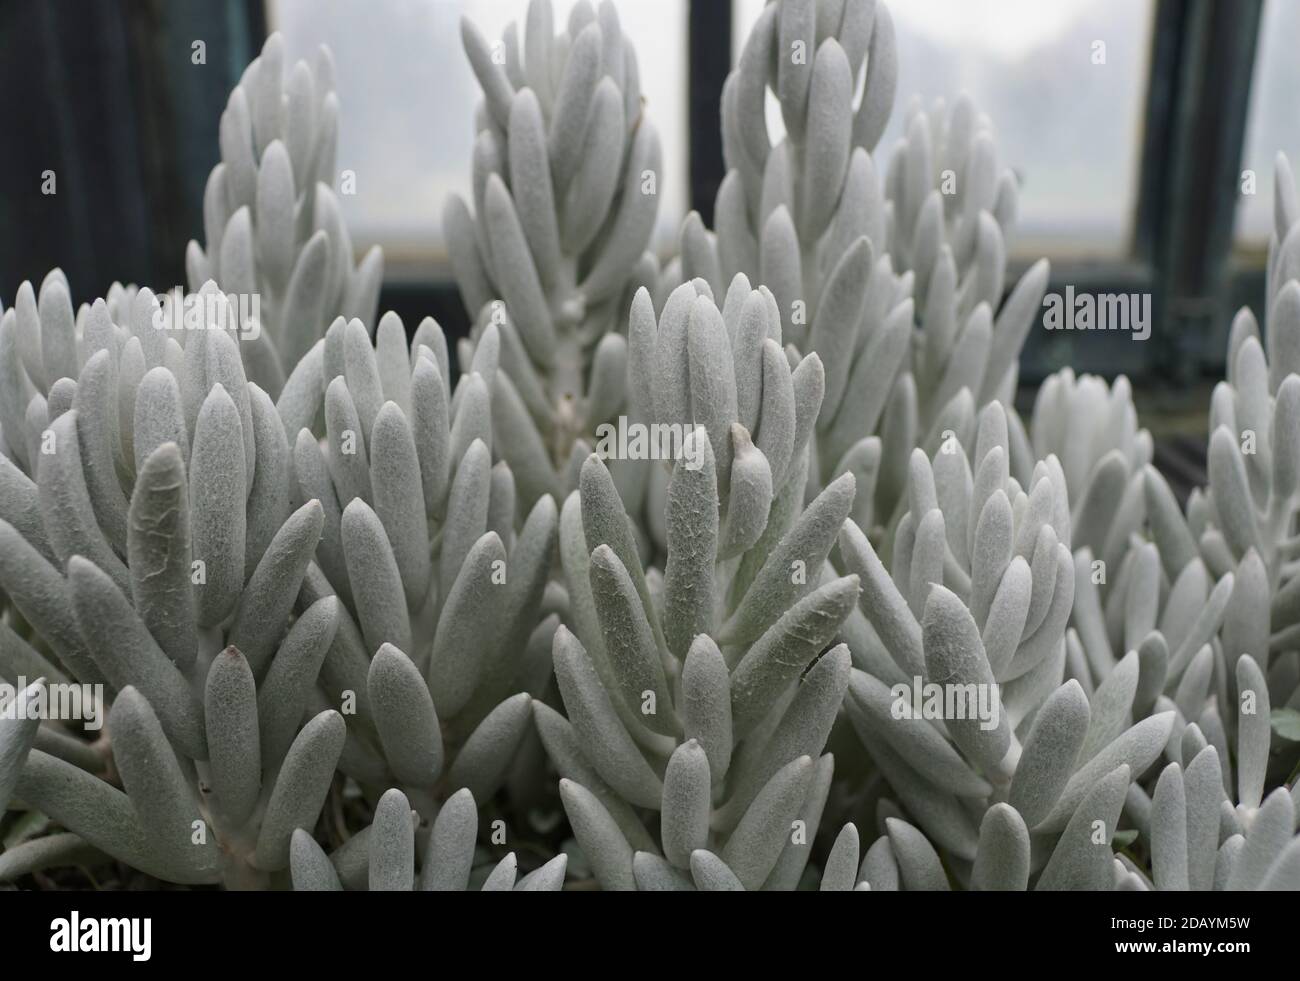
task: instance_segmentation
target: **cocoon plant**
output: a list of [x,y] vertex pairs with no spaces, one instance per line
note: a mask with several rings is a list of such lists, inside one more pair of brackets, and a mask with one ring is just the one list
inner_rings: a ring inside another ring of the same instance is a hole
[[[781,349],[781,323],[769,290],[749,290],[744,276],[739,274],[720,311],[705,282],[698,279],[674,289],[657,321],[648,291],[641,289],[634,298],[630,314],[628,378],[638,404],[645,405],[644,443],[660,457],[675,454],[694,470],[711,465],[721,504],[719,558],[731,558],[749,550],[763,534],[773,500],[785,496],[788,483],[807,480],[803,462],[823,398],[825,371],[816,353],[801,359],[791,348]],[[596,444],[597,454],[608,458],[629,514],[643,515],[651,540],[661,550],[667,547],[664,502],[669,465],[640,459],[630,443],[628,461],[611,434]]]
[[[839,539],[841,565],[863,580],[862,608],[878,639],[860,657],[864,670],[854,670],[846,702],[849,718],[890,788],[935,848],[948,855],[959,882],[979,888],[994,882],[1023,889],[1035,875],[1040,888],[1108,888],[1113,878],[1108,850],[1097,860],[1093,821],[1101,821],[1106,843],[1112,841],[1133,772],[1141,773],[1161,754],[1175,717],[1170,711],[1126,728],[1128,705],[1111,708],[1091,721],[1088,700],[1076,682],[1062,683],[1066,654],[1065,631],[1075,591],[1068,502],[1063,473],[1054,456],[1038,464],[1027,492],[1007,474],[1007,416],[996,401],[982,411],[975,441],[973,476],[961,443],[947,440],[932,462],[920,450],[913,454],[908,490],[909,508],[894,534],[892,567],[887,573],[868,538],[849,523]],[[933,861],[910,856],[914,882]],[[902,863],[901,843],[890,834],[889,854]]]
[[1001,165],[990,121],[963,94],[948,109],[940,100],[928,114],[917,100],[909,107],[904,135],[894,153],[886,180],[886,193],[892,205],[889,250],[899,272],[912,271],[918,321],[922,330],[914,368],[921,434],[947,409],[953,397],[966,388],[976,410],[995,398],[1008,406],[1015,393],[1018,356],[1031,325],[1037,321],[1049,274],[1046,259],[1031,267],[1003,303],[1007,245],[1016,218],[1018,189],[1014,173]]
[[[1174,594],[1160,556],[1168,555],[1182,570],[1196,551],[1168,484],[1151,465],[1151,434],[1139,429],[1127,379],[1120,375],[1112,386],[1093,376],[1077,377],[1067,368],[1046,379],[1037,396],[1030,426],[1033,453],[1057,455],[1070,493],[1076,595],[1067,638],[1066,676],[1077,680],[1089,696],[1110,676],[1119,659],[1130,651],[1141,651],[1145,683],[1136,700],[1142,712],[1149,711],[1165,679],[1155,680],[1151,661],[1173,641],[1176,649],[1187,637],[1209,595],[1203,565],[1189,571],[1183,589]],[[1210,617],[1194,631],[1198,647],[1217,631],[1220,620]]]
[[[1300,294],[1277,261],[1275,247],[1270,284],[1270,353],[1266,355],[1254,316],[1244,309],[1235,317],[1229,337],[1228,378],[1216,387],[1210,408],[1209,487],[1192,491],[1184,516],[1163,478],[1150,466],[1130,482],[1105,534],[1100,566],[1095,554],[1077,557],[1108,573],[1111,586],[1096,586],[1097,575],[1082,580],[1074,616],[1078,636],[1070,651],[1076,677],[1100,681],[1114,662],[1112,651],[1138,649],[1142,666],[1137,708],[1149,711],[1153,701],[1178,712],[1176,732],[1195,724],[1197,736],[1217,749],[1225,791],[1247,818],[1268,788],[1288,779],[1300,755],[1294,746],[1254,736],[1265,767],[1246,790],[1233,776],[1234,761],[1242,751],[1239,733],[1266,727],[1271,705],[1284,711],[1297,705],[1298,688],[1293,576],[1288,535],[1297,506],[1286,463],[1300,451],[1290,418],[1300,389],[1284,362],[1292,334],[1300,329],[1300,310],[1288,312],[1287,297]],[[1284,156],[1276,171],[1279,233],[1293,226],[1294,188]],[[1239,689],[1239,673],[1248,663],[1260,678],[1246,691]],[[1168,758],[1186,763],[1177,732]]]
[[[329,788],[345,736],[342,717],[326,709],[302,726],[320,666],[333,642],[338,606],[332,597],[294,609],[323,526],[322,506],[313,499],[290,511],[287,449],[282,426],[268,395],[246,380],[231,334],[213,325],[192,335],[177,370],[160,364],[134,378],[102,348],[83,367],[74,400],[45,430],[32,486],[40,522],[26,533],[0,520],[0,581],[32,634],[8,637],[4,672],[101,685],[114,704],[110,718],[112,762],[124,789],[110,785],[74,739],[58,740],[33,752],[17,789],[22,800],[107,854],[149,874],[173,881],[261,885],[286,865],[292,828],[312,824]],[[114,441],[109,419],[134,406]],[[18,509],[11,486],[5,490],[4,514]],[[132,467],[125,468],[124,442],[131,447]],[[140,352],[136,336],[122,350]]]
[[[479,322],[475,340],[488,322],[500,329],[500,373],[495,394],[501,427],[510,433],[501,455],[519,472],[521,499],[529,506],[545,492],[559,497],[570,459],[579,464],[590,448],[574,450],[574,443],[625,408],[626,318],[631,291],[657,274],[657,260],[646,250],[655,225],[662,161],[658,135],[643,110],[636,53],[622,32],[613,2],[573,4],[566,28],[556,33],[550,0],[531,0],[522,31],[513,21],[495,48],[467,18],[460,27],[464,48],[481,87],[473,165],[473,211],[459,195],[448,198],[441,222],[466,310]],[[504,49],[504,65],[494,53]]]
[[1297,224],[1294,183],[1286,157],[1279,155],[1275,177],[1275,220],[1266,293],[1269,349],[1266,354],[1254,316],[1245,308],[1234,318],[1228,342],[1228,378],[1216,387],[1210,406],[1209,487],[1192,491],[1184,521],[1152,470],[1148,476],[1148,506],[1162,574],[1172,581],[1159,625],[1167,643],[1147,649],[1152,678],[1164,677],[1163,694],[1178,711],[1179,728],[1189,732],[1169,747],[1168,759],[1186,765],[1202,741],[1216,748],[1227,800],[1237,808],[1224,816],[1225,835],[1248,831],[1268,790],[1293,779],[1300,752],[1292,741],[1270,740],[1270,721],[1279,726],[1300,704],[1297,608],[1291,537],[1297,503],[1290,462],[1300,454],[1300,433],[1294,421],[1300,389],[1291,355],[1300,326],[1300,267],[1287,266]]
[[1077,376],[1066,367],[1045,379],[1036,396],[1029,429],[1032,456],[1039,459],[1053,453],[1061,463],[1071,502],[1073,547],[1090,549],[1095,558],[1106,560],[1108,568],[1117,569],[1132,536],[1142,531],[1146,520],[1145,497],[1146,468],[1151,464],[1153,448],[1150,433],[1139,427],[1128,379],[1120,375],[1111,386],[1095,375]]
[[[123,348],[132,337],[138,337],[141,358],[131,351],[131,366],[148,360],[146,349],[155,366],[170,356],[176,364],[180,360],[176,350],[166,345],[167,336],[154,329],[154,314],[160,309],[153,292],[115,283],[106,298],[79,306],[74,317],[71,294],[65,274],[57,268],[45,275],[38,292],[26,280],[18,289],[12,309],[0,311],[0,454],[29,477],[34,475],[40,438],[53,414],[63,412],[75,397],[76,385],[87,362],[100,350],[108,350],[115,366]],[[185,338],[175,337],[178,345]]]
[[[833,759],[820,755],[848,682],[849,656],[837,633],[858,598],[857,576],[836,576],[825,560],[852,504],[854,478],[846,473],[802,510],[802,479],[790,479],[770,506],[762,535],[737,558],[723,558],[724,527],[718,499],[718,473],[707,431],[699,431],[704,465],[692,468],[684,457],[675,464],[665,507],[667,558],[662,574],[643,568],[622,503],[608,469],[595,454],[583,466],[580,490],[568,499],[561,518],[561,555],[571,602],[571,625],[556,632],[554,646],[556,675],[569,720],[538,702],[534,709],[542,739],[562,776],[561,795],[577,839],[603,887],[614,889],[645,887],[669,874],[674,882],[688,881],[701,849],[714,852],[745,888],[793,888],[803,872],[829,788]],[[660,811],[660,841],[648,834],[637,809]],[[793,821],[807,834],[791,834]]]
[[[335,196],[339,103],[334,90],[334,61],[328,46],[319,46],[311,61],[285,65],[283,36],[274,32],[242,75],[221,116],[219,134],[221,161],[212,170],[203,193],[205,247],[191,240],[184,259],[191,291],[214,279],[224,293],[257,299],[262,334],[245,348],[251,378],[275,399],[288,373],[338,315],[374,324],[383,272],[383,251],[376,245],[354,266],[352,243]],[[345,172],[343,191],[350,194],[357,175]]]
[[[763,285],[789,351],[818,354],[824,367],[824,400],[812,443],[809,498],[841,473],[852,468],[862,484],[853,515],[865,525],[873,526],[874,488],[881,463],[880,429],[896,377],[906,362],[912,334],[911,277],[899,278],[887,252],[888,209],[871,153],[892,110],[897,70],[892,24],[886,7],[862,0],[827,5],[785,0],[766,6],[747,39],[738,67],[729,75],[723,91],[723,147],[728,173],[717,193],[715,234],[704,229],[697,214],[688,215],[681,232],[679,259],[666,268],[659,295],[676,279],[702,279],[718,297]],[[768,92],[779,100],[786,131],[774,144],[763,111]],[[854,104],[859,80],[864,88]]]
[[[1275,177],[1275,227],[1272,233],[1266,299],[1268,348],[1252,313],[1244,307],[1234,319],[1229,336],[1226,379],[1216,386],[1211,402],[1208,456],[1209,488],[1188,503],[1188,525],[1208,566],[1219,575],[1239,565],[1253,550],[1265,567],[1270,592],[1285,593],[1292,579],[1290,534],[1297,503],[1296,460],[1300,450],[1300,381],[1291,377],[1300,371],[1300,258],[1300,215],[1296,214],[1294,181],[1285,155],[1279,155]],[[1285,602],[1272,618],[1271,631],[1285,635],[1292,623]],[[1295,644],[1281,637],[1274,650],[1289,650]]]
[[[903,495],[906,482],[906,454],[914,442],[932,452],[947,433],[962,432],[983,406],[995,399],[1011,407],[1016,388],[1018,355],[1031,326],[1036,321],[1048,280],[1049,264],[1042,259],[1030,268],[1002,303],[1006,271],[1006,242],[1015,219],[1018,190],[1014,174],[1000,165],[990,124],[963,95],[948,109],[940,100],[929,115],[917,100],[909,108],[905,132],[891,159],[884,190],[891,205],[889,251],[899,273],[910,272],[920,337],[913,347],[909,378],[896,386],[879,492],[886,508]],[[1035,461],[1018,415],[1008,408],[1010,472],[1022,481]]]
[[[521,515],[512,470],[504,461],[493,464],[492,381],[497,372],[497,328],[491,324],[476,349],[474,360],[453,390],[449,380],[445,338],[432,318],[421,323],[408,347],[401,319],[389,313],[380,322],[374,347],[363,323],[338,319],[286,387],[280,410],[286,426],[324,416],[323,438],[304,425],[293,433],[294,500],[317,500],[323,513],[323,533],[300,603],[338,596],[340,628],[321,678],[330,703],[355,714],[341,768],[370,790],[401,786],[424,814],[436,813],[438,799],[464,786],[486,801],[501,784],[528,730],[530,696],[541,695],[549,679],[549,642],[556,623],[542,612],[559,519],[553,499],[545,495]],[[322,392],[323,408],[300,397]]]
[[477,850],[478,818],[474,797],[468,789],[460,789],[446,801],[431,827],[425,827],[401,790],[391,789],[378,800],[372,824],[359,832],[328,857],[312,836],[301,828],[294,833],[291,850],[292,880],[296,891],[341,891],[345,889],[377,891],[468,891],[471,887],[483,891],[559,891],[563,886],[568,855],[559,855],[530,872],[520,875],[517,853],[511,852],[494,864],[480,862]]
[[[667,860],[651,852],[637,851],[632,860],[635,883],[638,891],[746,891],[740,876],[749,873],[748,861],[736,858],[731,860],[740,870],[739,874],[715,852],[700,848],[689,854],[689,870],[679,869]],[[871,887],[861,879],[859,864],[859,838],[856,826],[851,823],[844,825],[836,837],[821,871],[805,869],[800,862],[798,868],[808,886],[825,892],[867,890]],[[778,880],[788,888],[795,870],[794,860],[787,861],[783,851],[779,878],[775,870],[762,888],[775,888]],[[797,817],[791,824],[790,837],[793,843],[807,834],[806,822]]]
[[[1264,796],[1270,747],[1268,686],[1257,663],[1245,653],[1236,664],[1234,687],[1243,695],[1235,736],[1235,782],[1221,723],[1181,685],[1176,702],[1178,715],[1174,733],[1165,754],[1170,761],[1146,789],[1135,787],[1128,806],[1150,856],[1150,874],[1131,867],[1132,887],[1166,891],[1224,889],[1300,889],[1300,838],[1297,833],[1294,792],[1280,785]],[[1184,722],[1183,706],[1189,706],[1194,721]]]

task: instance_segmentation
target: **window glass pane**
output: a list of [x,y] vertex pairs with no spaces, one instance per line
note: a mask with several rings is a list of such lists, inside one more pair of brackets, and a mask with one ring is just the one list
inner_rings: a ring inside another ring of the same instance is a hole
[[1236,239],[1239,246],[1265,249],[1272,226],[1274,160],[1279,151],[1286,152],[1294,168],[1300,164],[1300,61],[1296,59],[1297,42],[1300,38],[1300,2],[1271,0],[1264,5],[1252,82],[1241,166],[1242,170],[1253,170],[1256,175],[1255,194],[1241,194],[1236,217]]
[[[948,101],[965,90],[992,122],[1004,163],[1021,177],[1020,218],[1013,249],[1019,254],[1086,255],[1123,253],[1130,245],[1140,162],[1142,120],[1146,99],[1154,0],[898,0],[888,4],[896,29],[900,70],[895,112],[877,150],[886,164],[902,132],[907,104],[918,95],[928,107],[939,96]],[[762,0],[735,0],[735,54],[764,6]],[[1095,42],[1104,42],[1105,64],[1094,64]]]
[[[331,47],[336,61],[336,86],[340,101],[339,169],[355,170],[357,194],[341,198],[344,213],[358,249],[381,243],[389,268],[445,255],[439,227],[442,206],[448,193],[469,196],[475,108],[481,94],[460,42],[459,18],[467,14],[491,41],[499,38],[512,19],[522,25],[528,5],[523,0],[277,0],[267,5],[270,25],[284,34],[289,62],[309,55],[322,41]],[[686,0],[615,0],[624,32],[635,42],[645,105],[661,136],[666,174],[661,175],[659,242],[670,242],[681,222],[687,198],[686,151]],[[557,31],[566,23],[571,2],[554,3]]]

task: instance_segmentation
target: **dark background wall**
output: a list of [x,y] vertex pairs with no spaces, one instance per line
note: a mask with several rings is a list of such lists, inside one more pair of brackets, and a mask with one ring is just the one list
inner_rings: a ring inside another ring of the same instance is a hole
[[[55,265],[65,270],[77,301],[102,294],[115,279],[164,287],[184,281],[184,245],[202,231],[202,192],[209,170],[218,161],[217,124],[229,91],[261,42],[261,3],[200,0],[5,0],[0,5],[0,120],[4,134],[0,156],[0,295],[8,304],[23,279],[38,283]],[[206,66],[191,65],[192,42],[200,38],[206,45]],[[45,171],[54,172],[55,194],[42,193]]]

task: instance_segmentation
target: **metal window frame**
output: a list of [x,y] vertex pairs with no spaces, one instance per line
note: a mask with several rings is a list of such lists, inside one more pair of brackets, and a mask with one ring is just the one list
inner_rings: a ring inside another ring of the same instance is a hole
[[1232,311],[1243,302],[1262,300],[1262,265],[1233,255],[1232,231],[1238,202],[1238,179],[1263,0],[1240,0],[1232,5],[1209,0],[1158,0],[1155,7],[1133,239],[1128,253],[1109,261],[1054,266],[1049,289],[1060,291],[1067,285],[1093,292],[1150,292],[1155,320],[1150,340],[1135,343],[1127,334],[1031,334],[1022,361],[1022,383],[1033,384],[1064,365],[1109,377],[1126,374],[1155,411],[1180,418],[1179,428],[1199,426],[1211,380],[1222,376],[1224,352]]

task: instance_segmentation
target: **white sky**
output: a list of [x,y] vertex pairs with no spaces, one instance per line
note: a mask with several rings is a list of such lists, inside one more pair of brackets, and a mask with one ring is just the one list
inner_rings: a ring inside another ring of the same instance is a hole
[[1062,35],[1091,0],[941,0],[904,0],[889,4],[889,10],[896,23],[905,24],[914,31],[951,45],[976,46],[1007,59],[1017,58],[1036,47],[1050,42]]

